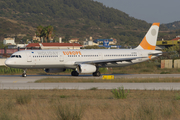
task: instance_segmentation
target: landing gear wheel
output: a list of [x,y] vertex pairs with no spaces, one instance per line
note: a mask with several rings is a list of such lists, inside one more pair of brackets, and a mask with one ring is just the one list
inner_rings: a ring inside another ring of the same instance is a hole
[[22,77],[26,77],[27,76],[25,72],[24,74],[23,72]]
[[93,75],[94,76],[98,77],[102,75],[101,74],[98,70],[97,72],[94,72]]
[[27,69],[24,69],[23,72],[22,77],[26,77],[28,75],[26,73]]
[[79,76],[79,73],[76,71],[72,71],[71,74],[73,76]]

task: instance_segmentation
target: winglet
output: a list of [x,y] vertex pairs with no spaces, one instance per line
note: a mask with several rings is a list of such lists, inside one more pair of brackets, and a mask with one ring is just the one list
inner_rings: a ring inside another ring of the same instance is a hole
[[145,36],[142,41],[136,49],[153,50],[155,50],[157,39],[159,29],[160,23],[153,23],[149,30]]

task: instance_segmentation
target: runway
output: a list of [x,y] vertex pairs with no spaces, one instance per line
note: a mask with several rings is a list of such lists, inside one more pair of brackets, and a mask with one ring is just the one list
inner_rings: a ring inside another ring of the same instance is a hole
[[[44,78],[62,78],[67,77],[84,79],[89,78],[97,79],[102,77],[94,77],[90,75],[81,75],[77,77],[73,77],[69,75],[44,75],[46,76],[40,75],[29,75],[25,78],[20,76],[21,75],[6,75],[4,76],[0,76],[0,89],[80,89],[78,90],[86,89],[90,89],[94,87],[95,87],[98,89],[112,89],[117,88],[122,86],[126,89],[143,90],[180,90],[180,83],[34,83],[34,81]],[[117,74],[116,73],[115,78],[165,78],[169,77],[180,78],[180,75],[178,74]]]

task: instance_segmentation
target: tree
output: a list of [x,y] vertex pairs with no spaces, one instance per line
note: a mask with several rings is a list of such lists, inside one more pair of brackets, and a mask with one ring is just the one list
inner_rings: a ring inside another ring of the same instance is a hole
[[42,27],[41,25],[37,27],[36,36],[40,37],[40,40],[43,36],[44,38],[43,33],[43,28],[44,30],[43,25]]
[[7,47],[7,45],[4,45],[3,42],[0,42],[0,48],[3,49],[5,47]]
[[65,40],[64,42],[68,43],[70,38],[70,35],[66,34],[64,41]]
[[52,40],[51,39],[53,35],[53,27],[49,25],[49,26],[44,27],[40,25],[40,26],[37,27],[36,36],[40,37],[40,39],[43,37],[47,43],[48,40]]
[[53,27],[49,25],[49,26],[46,27],[47,32],[48,36],[48,38],[50,41],[53,35]]

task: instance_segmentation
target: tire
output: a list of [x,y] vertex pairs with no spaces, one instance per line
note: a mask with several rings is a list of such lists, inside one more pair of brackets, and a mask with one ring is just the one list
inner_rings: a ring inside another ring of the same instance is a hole
[[95,72],[94,71],[93,76],[97,77],[101,76],[101,74],[98,70],[97,72]]
[[79,74],[76,70],[75,75],[75,76],[79,76]]
[[76,71],[72,71],[71,74],[71,76],[79,76],[79,73]]
[[98,70],[98,72],[96,72],[96,76],[98,77],[102,75],[101,74]]
[[72,71],[71,74],[71,76],[74,76],[74,71]]
[[96,72],[95,72],[91,75],[96,76]]
[[22,75],[22,77],[26,77],[27,76],[24,72]]

